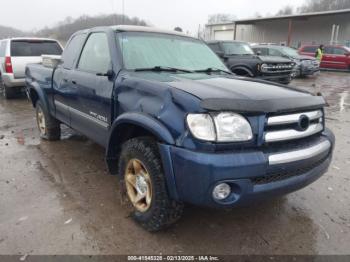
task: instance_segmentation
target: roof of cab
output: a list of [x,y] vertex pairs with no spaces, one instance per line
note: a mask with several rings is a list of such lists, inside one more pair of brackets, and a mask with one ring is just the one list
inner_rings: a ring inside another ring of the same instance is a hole
[[174,35],[192,38],[197,39],[195,37],[184,34],[184,33],[173,30],[169,30],[159,29],[154,27],[144,26],[143,26],[123,25],[116,25],[114,26],[97,27],[78,31],[74,34],[81,33],[87,33],[94,30],[99,29],[112,29],[113,31],[124,32],[141,32],[158,33],[165,34]]

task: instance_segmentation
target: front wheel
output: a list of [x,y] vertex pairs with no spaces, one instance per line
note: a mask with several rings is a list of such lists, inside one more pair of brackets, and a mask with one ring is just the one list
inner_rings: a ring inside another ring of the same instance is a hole
[[174,223],[182,216],[183,204],[170,199],[167,191],[165,178],[156,142],[151,138],[143,137],[129,140],[123,144],[119,160],[119,173],[123,179],[122,183],[125,187],[125,193],[132,209],[132,218],[144,228],[149,231],[158,231],[167,227]]
[[38,100],[36,104],[36,114],[37,124],[40,134],[41,138],[52,141],[59,140],[61,135],[60,122],[51,116],[44,108],[40,100]]

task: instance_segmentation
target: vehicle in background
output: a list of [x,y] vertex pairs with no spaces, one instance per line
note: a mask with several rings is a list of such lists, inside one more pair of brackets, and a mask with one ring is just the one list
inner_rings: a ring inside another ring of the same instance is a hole
[[298,51],[292,48],[284,46],[272,45],[257,45],[253,47],[255,54],[265,56],[273,56],[282,57],[290,59],[296,64],[294,69],[295,73],[295,77],[300,77],[312,75],[320,71],[320,65],[317,59],[312,57],[298,54]]
[[0,40],[0,87],[2,87],[5,98],[12,98],[25,87],[25,68],[27,64],[41,62],[41,55],[61,55],[63,49],[58,41],[52,39],[40,38],[12,38],[10,39]]
[[[330,165],[335,136],[325,126],[324,98],[295,88],[249,78],[238,77],[231,73],[215,53],[202,41],[175,31],[158,30],[152,27],[114,26],[96,28],[77,32],[70,39],[63,53],[61,63],[28,64],[26,70],[27,92],[35,109],[41,137],[50,140],[60,140],[60,123],[65,124],[90,138],[105,148],[106,163],[111,174],[118,175],[125,202],[129,204],[132,217],[147,230],[156,231],[175,223],[181,216],[184,203],[202,206],[227,208],[244,205],[270,197],[292,192],[308,185],[322,176]],[[53,64],[53,68],[44,66]]]
[[289,59],[280,57],[266,56],[258,56],[254,54],[254,52],[249,44],[245,42],[235,41],[208,41],[207,43],[212,50],[219,56],[230,70],[238,76],[252,77],[284,84],[289,84],[292,78],[293,71],[295,64]]
[[[350,48],[345,46],[339,45],[325,45],[324,49],[324,53],[320,66],[322,68],[329,69],[333,69],[350,70]],[[315,57],[316,51],[318,47],[319,49],[319,45],[303,45],[299,50],[299,54],[308,56]]]

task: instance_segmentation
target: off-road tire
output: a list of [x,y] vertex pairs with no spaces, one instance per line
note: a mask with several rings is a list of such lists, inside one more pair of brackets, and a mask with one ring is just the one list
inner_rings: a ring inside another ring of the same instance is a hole
[[[61,133],[60,122],[49,114],[45,109],[42,104],[41,100],[37,100],[35,108],[36,108],[36,115],[37,123],[41,138],[47,140],[51,141],[55,141],[60,140]],[[42,112],[44,117],[45,125],[45,130],[43,133],[39,125],[39,121],[38,117],[40,112]]]
[[[127,141],[123,144],[119,159],[119,174],[122,179],[121,184],[125,186],[124,177],[126,172],[127,164],[131,159],[137,159],[141,161],[146,168],[151,178],[152,192],[151,204],[148,210],[144,212],[139,211],[128,201],[128,206],[131,207],[131,215],[138,224],[148,231],[153,232],[161,230],[166,228],[173,224],[180,219],[183,209],[183,204],[170,199],[167,189],[165,178],[157,145],[153,138],[147,137],[138,137]],[[128,196],[124,197],[128,200]]]

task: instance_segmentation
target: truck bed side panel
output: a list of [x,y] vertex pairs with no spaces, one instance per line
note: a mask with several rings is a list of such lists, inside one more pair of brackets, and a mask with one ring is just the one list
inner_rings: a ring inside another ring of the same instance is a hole
[[44,67],[43,65],[39,64],[29,64],[26,68],[26,83],[28,91],[35,91],[44,104],[44,105],[50,114],[55,115],[54,109],[53,98],[52,80],[53,76],[54,70],[53,68]]

